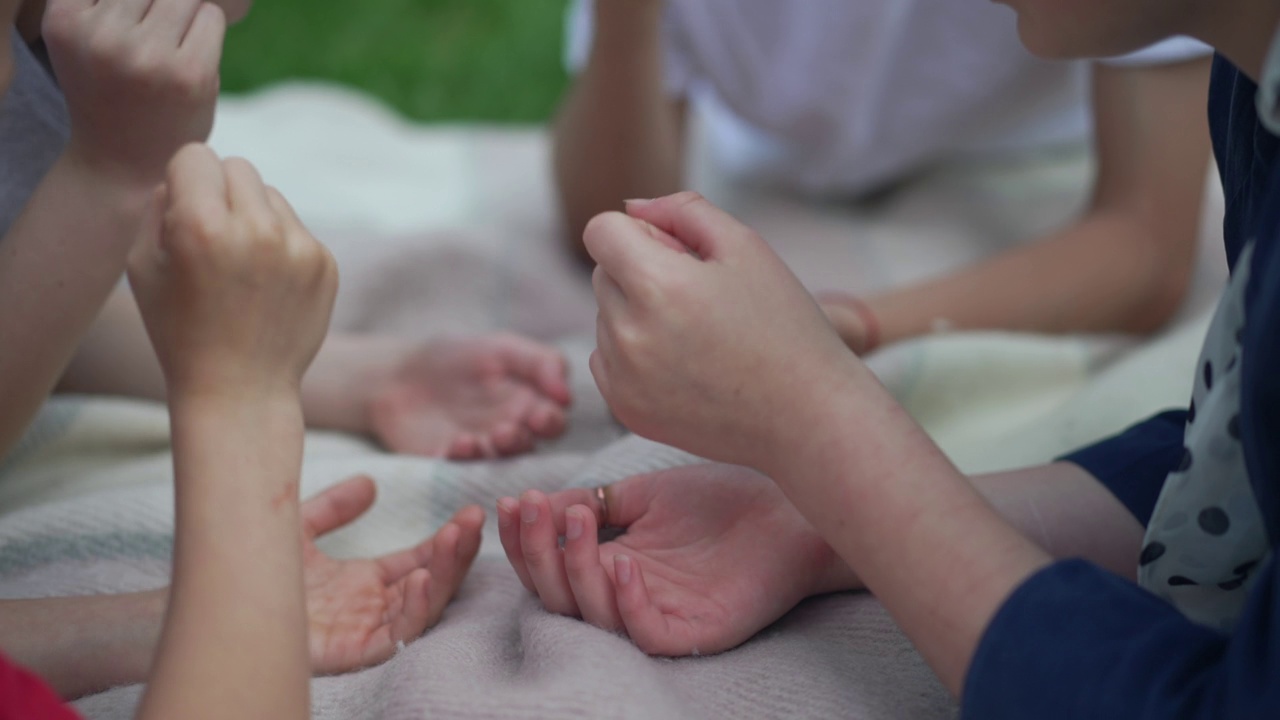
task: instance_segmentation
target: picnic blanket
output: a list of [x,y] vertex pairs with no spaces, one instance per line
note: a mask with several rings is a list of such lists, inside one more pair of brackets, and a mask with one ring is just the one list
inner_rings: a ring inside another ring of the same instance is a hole
[[[386,454],[363,439],[322,432],[308,434],[302,491],[308,495],[357,471],[378,479],[380,498],[365,519],[321,541],[326,551],[345,556],[379,553],[417,542],[466,502],[491,506],[501,495],[615,481],[639,472],[698,461],[684,453],[626,435],[610,416],[586,369],[595,315],[587,275],[559,251],[545,134],[538,128],[422,127],[408,124],[361,96],[327,86],[287,85],[256,96],[224,100],[212,143],[221,151],[251,158],[338,256],[343,278],[333,326],[344,330],[394,332],[415,338],[510,328],[561,345],[571,360],[575,398],[569,435],[522,459],[460,464]],[[739,649],[717,655],[670,660],[645,657],[624,638],[546,612],[525,592],[503,558],[491,512],[480,559],[440,624],[380,667],[313,681],[313,713],[318,718],[521,717],[661,718],[740,717],[944,718],[955,715],[953,702],[873,597],[855,592],[810,599]],[[898,345],[872,357],[871,367],[965,471],[978,472],[1041,462],[1166,407],[1185,403],[1198,347],[1225,273],[1217,226],[1222,201],[1209,181],[1202,259],[1191,296],[1175,323],[1145,344],[1122,338],[1059,338],[1007,333],[945,333]],[[172,534],[171,455],[163,406],[117,399],[63,397],[50,401],[22,444],[0,467],[0,598],[139,590],[167,583]],[[762,189],[732,186],[695,161],[692,176],[710,197],[758,228],[811,287],[868,291],[946,271],[1061,223],[1080,208],[1090,168],[1086,151],[1075,149],[999,163],[959,163],[931,171],[896,192],[868,203],[815,205]],[[82,699],[78,708],[91,718],[131,718],[142,689],[134,685]]]

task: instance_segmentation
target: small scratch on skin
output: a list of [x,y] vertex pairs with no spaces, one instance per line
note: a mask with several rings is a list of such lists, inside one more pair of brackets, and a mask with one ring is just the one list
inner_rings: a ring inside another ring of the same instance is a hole
[[277,511],[291,502],[296,503],[298,496],[298,481],[291,481],[286,483],[281,492],[272,498],[271,503],[272,509]]

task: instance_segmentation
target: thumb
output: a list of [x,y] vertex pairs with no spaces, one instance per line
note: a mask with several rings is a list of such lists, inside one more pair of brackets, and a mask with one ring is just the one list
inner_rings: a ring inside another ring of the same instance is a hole
[[156,266],[167,262],[168,253],[164,243],[164,217],[168,200],[167,186],[162,184],[156,187],[151,196],[144,211],[137,236],[129,254],[128,263],[128,271],[131,281],[136,277],[139,281],[151,276]]
[[754,236],[754,232],[730,215],[712,204],[696,192],[683,192],[653,200],[631,200],[626,203],[626,213],[636,219],[641,220],[678,241],[688,251],[705,260],[723,259],[725,253],[742,240]]

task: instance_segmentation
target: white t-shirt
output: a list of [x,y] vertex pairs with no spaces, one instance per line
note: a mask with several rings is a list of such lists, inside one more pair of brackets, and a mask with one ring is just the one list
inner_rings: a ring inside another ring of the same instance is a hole
[[[950,157],[1023,150],[1082,141],[1090,136],[1088,62],[1051,62],[1037,59],[1020,45],[1013,10],[982,0],[668,0],[664,21],[665,82],[673,95],[685,96],[707,127],[716,164],[729,173],[817,194],[857,194],[894,180],[923,165]],[[587,61],[592,37],[594,0],[576,0],[568,18],[567,62],[573,70]],[[1192,40],[1175,39],[1117,62],[1142,64],[1180,61],[1207,54],[1210,49]]]

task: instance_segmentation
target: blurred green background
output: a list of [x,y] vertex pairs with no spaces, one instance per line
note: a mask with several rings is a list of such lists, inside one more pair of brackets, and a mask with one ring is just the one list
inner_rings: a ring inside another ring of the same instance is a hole
[[222,76],[224,91],[243,92],[282,80],[298,78],[336,81],[371,93],[414,120],[431,121],[543,122],[549,117],[566,82],[561,58],[564,14],[568,0],[258,0],[248,18],[228,33]]

